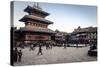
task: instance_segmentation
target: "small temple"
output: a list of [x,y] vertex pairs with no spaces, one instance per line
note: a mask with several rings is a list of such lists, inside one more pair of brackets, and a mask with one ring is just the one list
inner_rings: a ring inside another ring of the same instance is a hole
[[55,32],[47,27],[51,24],[53,24],[53,22],[46,19],[45,19],[49,14],[50,16],[50,14],[44,11],[43,10],[39,5],[40,4],[36,3],[32,6],[29,6],[29,5],[24,9],[25,10],[23,11],[28,13],[28,15],[26,15],[18,21],[24,22],[25,26],[26,27],[23,27],[16,31],[16,33],[20,34],[15,36],[17,37],[16,40],[17,41],[23,42],[27,44],[27,43],[31,43],[35,41],[40,41],[40,40],[44,41],[48,41],[52,39],[52,37],[55,33]]

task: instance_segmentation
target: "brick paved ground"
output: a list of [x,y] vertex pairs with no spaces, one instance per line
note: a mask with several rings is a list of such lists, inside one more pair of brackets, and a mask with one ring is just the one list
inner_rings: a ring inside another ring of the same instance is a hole
[[96,61],[97,59],[97,57],[92,57],[87,55],[87,54],[89,47],[82,47],[78,48],[72,47],[68,47],[65,49],[62,47],[53,47],[52,49],[48,50],[47,51],[45,47],[41,48],[43,49],[43,55],[41,55],[37,56],[38,48],[37,46],[34,51],[30,51],[28,47],[24,49],[22,49],[23,54],[22,59],[22,61],[20,62],[18,62],[14,64],[15,66],[24,65],[30,65],[45,64],[60,63],[64,63],[77,62],[92,61]]

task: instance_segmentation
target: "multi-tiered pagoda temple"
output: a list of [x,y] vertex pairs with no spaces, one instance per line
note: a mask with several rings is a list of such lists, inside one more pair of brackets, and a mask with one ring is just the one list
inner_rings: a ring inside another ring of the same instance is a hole
[[26,26],[21,28],[16,32],[20,34],[16,36],[18,37],[17,40],[18,41],[20,41],[26,43],[32,43],[32,42],[41,40],[46,41],[51,40],[52,35],[55,33],[55,32],[50,29],[48,29],[48,25],[52,24],[54,23],[44,18],[50,14],[44,11],[42,10],[44,9],[40,8],[41,7],[37,4],[36,4],[32,7],[33,6],[28,6],[24,9],[25,10],[23,11],[28,13],[28,15],[26,15],[18,21],[24,22],[25,25]]

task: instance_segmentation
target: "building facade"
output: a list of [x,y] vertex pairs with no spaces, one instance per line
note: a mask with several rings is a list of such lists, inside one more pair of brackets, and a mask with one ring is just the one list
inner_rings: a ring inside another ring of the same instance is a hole
[[57,45],[62,46],[64,46],[62,45],[67,43],[67,37],[68,33],[67,32],[63,32],[58,30],[55,30],[55,34],[54,38],[55,36],[54,41],[55,41]]
[[81,28],[80,26],[76,29],[74,29],[74,30],[71,34],[70,40],[71,38],[72,43],[75,42],[73,43],[85,44],[89,44],[90,41],[94,41],[92,42],[97,43],[97,27],[93,27]]

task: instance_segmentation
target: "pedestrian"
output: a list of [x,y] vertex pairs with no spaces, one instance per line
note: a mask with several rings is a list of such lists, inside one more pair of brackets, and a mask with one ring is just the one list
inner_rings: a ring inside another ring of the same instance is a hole
[[18,56],[18,50],[19,49],[15,48],[14,53],[14,62],[17,62]]
[[37,54],[38,56],[39,54],[43,55],[42,50],[42,45],[43,44],[39,43],[39,50]]
[[49,48],[49,44],[50,43],[46,42],[46,47],[47,51]]
[[64,48],[66,48],[66,44],[64,44]]
[[51,42],[50,47],[52,50],[52,47],[53,43]]
[[18,61],[21,62],[22,56],[22,52],[23,51],[19,50],[18,55]]
[[33,50],[33,45],[31,43],[30,48],[30,50]]
[[33,50],[35,50],[35,42],[33,45]]

